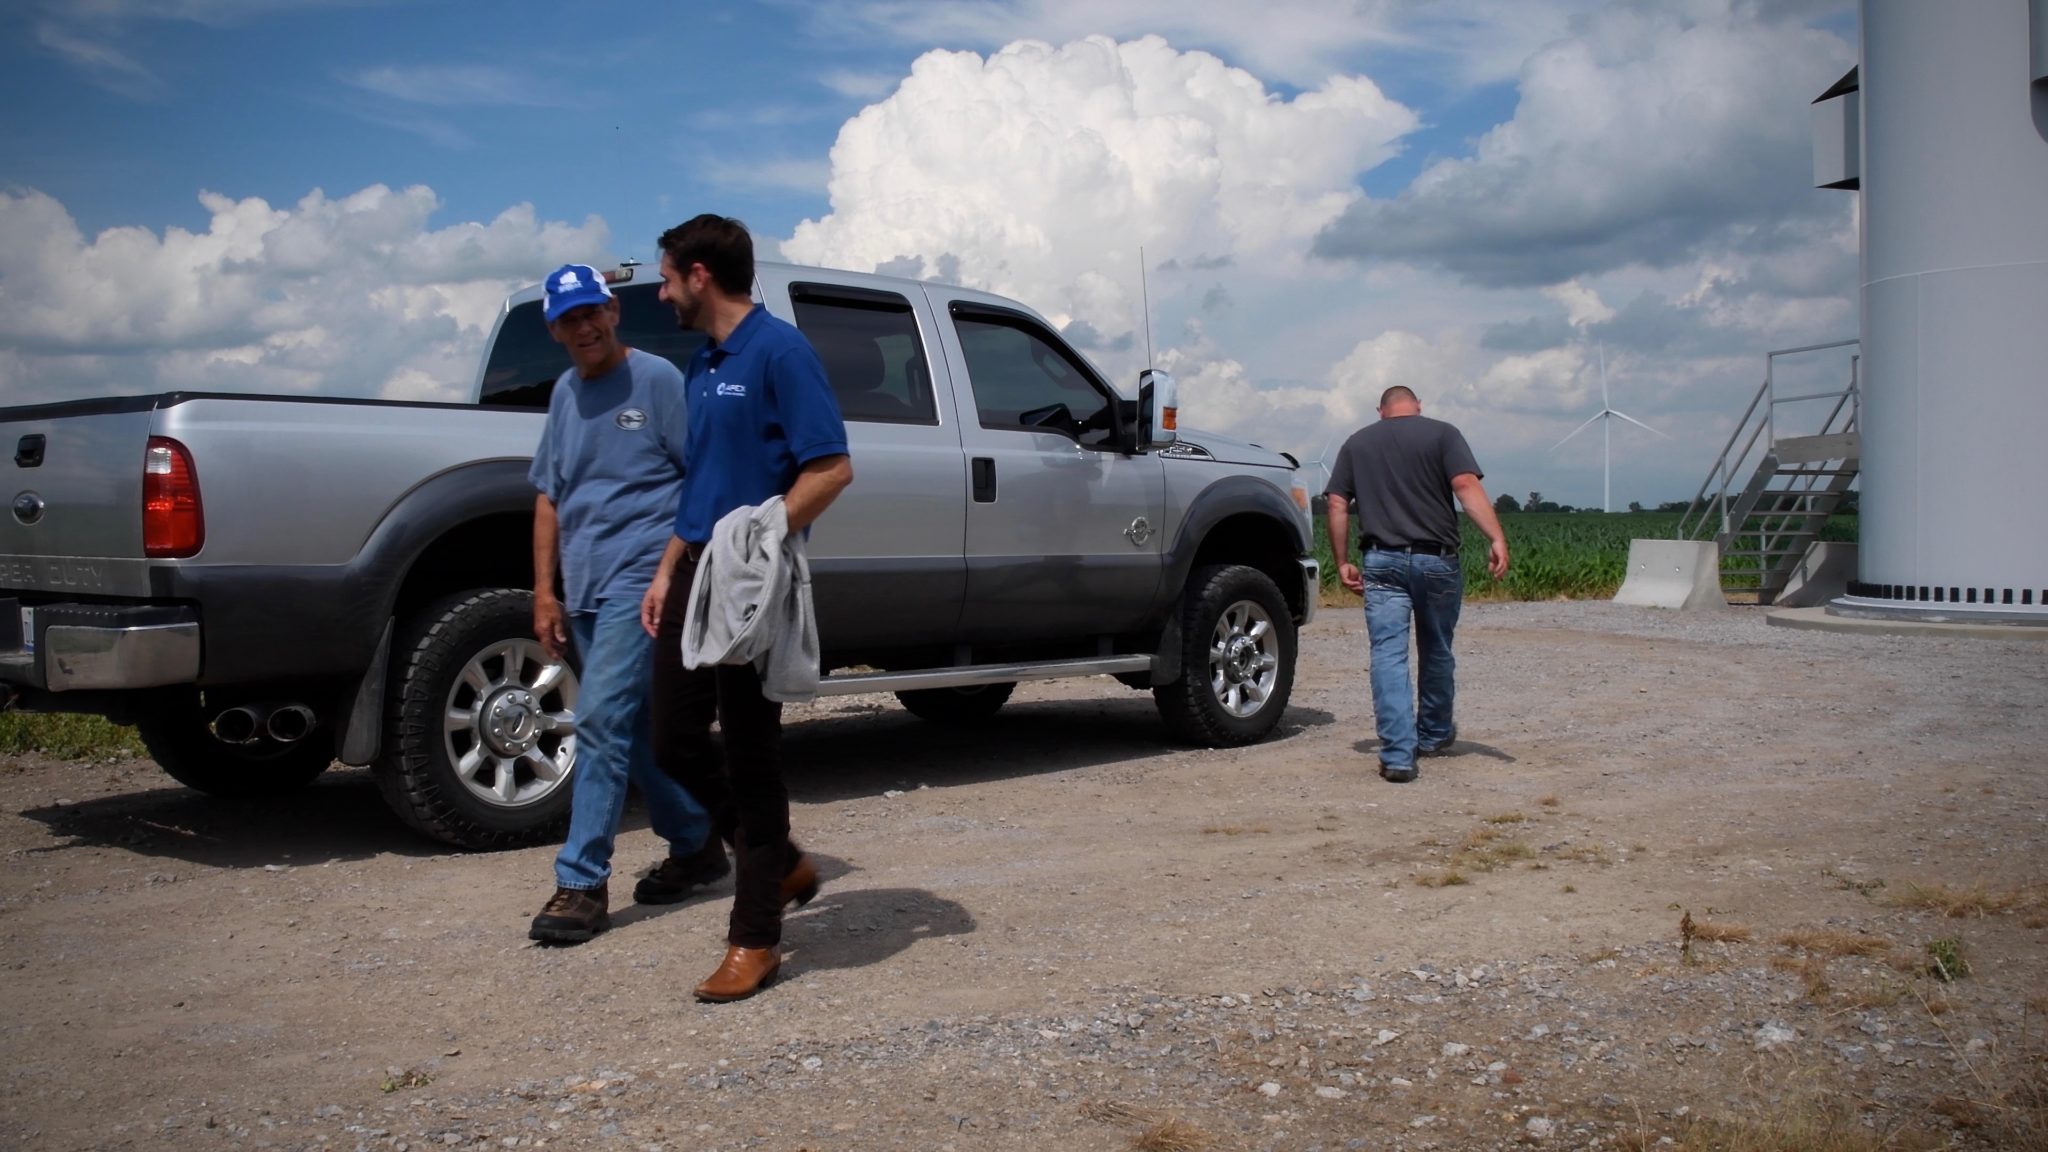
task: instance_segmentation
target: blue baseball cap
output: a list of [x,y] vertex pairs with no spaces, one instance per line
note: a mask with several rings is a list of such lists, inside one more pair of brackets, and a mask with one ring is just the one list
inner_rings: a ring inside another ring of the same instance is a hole
[[544,319],[551,324],[573,308],[611,301],[614,297],[602,273],[589,264],[565,264],[548,276],[544,284],[545,297]]

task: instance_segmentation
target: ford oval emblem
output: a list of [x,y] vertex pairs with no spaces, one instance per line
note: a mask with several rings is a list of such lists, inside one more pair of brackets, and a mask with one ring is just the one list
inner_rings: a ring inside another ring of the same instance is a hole
[[616,424],[621,430],[636,431],[645,427],[649,419],[645,412],[636,408],[628,408],[618,413],[615,419]]
[[44,500],[34,491],[25,491],[16,496],[12,503],[12,511],[15,518],[24,525],[33,525],[41,519],[46,506]]

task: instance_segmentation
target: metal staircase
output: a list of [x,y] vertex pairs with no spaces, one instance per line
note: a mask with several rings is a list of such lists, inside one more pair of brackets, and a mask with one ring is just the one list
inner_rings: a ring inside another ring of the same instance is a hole
[[[1848,356],[1848,382],[1842,389],[1779,396],[1776,375],[1778,358],[1857,346],[1858,340],[1846,340],[1768,352],[1764,380],[1677,528],[1678,539],[1716,541],[1720,551],[1722,590],[1733,600],[1771,604],[1856,479],[1860,459],[1858,356]],[[1807,414],[1832,401],[1816,433],[1791,435],[1778,410],[1787,405],[1808,405]]]

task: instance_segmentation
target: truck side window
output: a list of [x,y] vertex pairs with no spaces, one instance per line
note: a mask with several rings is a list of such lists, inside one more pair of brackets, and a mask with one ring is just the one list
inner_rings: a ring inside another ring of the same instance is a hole
[[[550,335],[542,318],[539,300],[514,306],[500,327],[485,370],[479,403],[483,405],[546,410],[555,381],[571,363],[565,350]],[[704,333],[677,329],[673,308],[657,299],[658,283],[615,288],[621,311],[619,333],[621,341],[629,347],[668,358],[681,371],[706,339]]]
[[845,421],[935,425],[938,421],[926,356],[909,301],[898,294],[865,289],[856,291],[815,285],[791,285],[792,302],[797,324],[820,357]]
[[1075,356],[1037,325],[1023,317],[955,310],[954,319],[969,373],[981,426],[990,429],[1057,432],[1071,436],[1086,447],[1105,447],[1115,444],[1115,409],[1112,399]]

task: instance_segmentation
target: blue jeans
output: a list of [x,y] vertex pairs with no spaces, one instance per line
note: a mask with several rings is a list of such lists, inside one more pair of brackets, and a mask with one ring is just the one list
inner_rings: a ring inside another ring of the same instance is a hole
[[651,737],[651,698],[653,643],[640,624],[640,600],[619,598],[601,601],[598,612],[570,614],[568,624],[582,663],[575,720],[577,747],[569,831],[555,862],[558,885],[586,891],[607,883],[614,843],[626,802],[629,778],[645,797],[654,831],[669,842],[672,855],[687,855],[700,848],[711,826],[704,810],[656,764]]
[[[1370,679],[1382,764],[1396,768],[1413,768],[1419,744],[1433,746],[1449,738],[1453,722],[1455,660],[1452,651],[1453,636],[1461,608],[1463,579],[1460,557],[1369,551],[1364,555],[1365,609],[1370,645]],[[1408,660],[1411,615],[1414,625],[1419,665],[1419,719],[1415,688],[1409,677]]]

